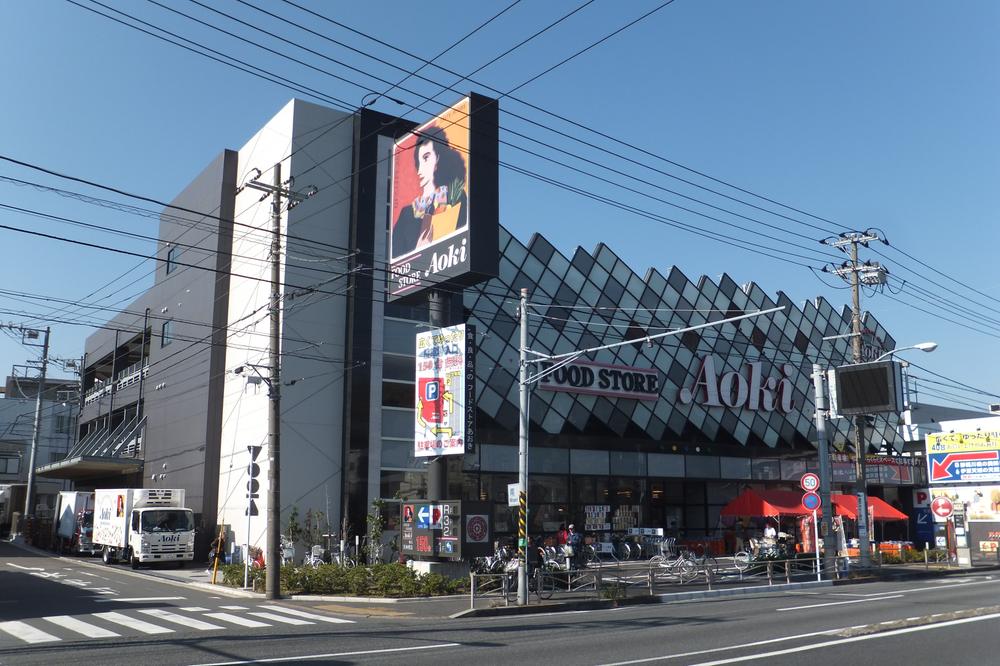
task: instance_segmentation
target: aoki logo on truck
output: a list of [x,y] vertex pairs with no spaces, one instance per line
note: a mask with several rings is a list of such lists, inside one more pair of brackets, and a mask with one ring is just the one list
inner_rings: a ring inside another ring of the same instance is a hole
[[708,407],[745,408],[752,411],[772,412],[776,410],[787,414],[794,407],[792,397],[792,382],[789,378],[796,368],[788,363],[777,366],[782,375],[780,379],[774,376],[764,378],[761,362],[748,362],[743,364],[744,373],[733,371],[726,372],[719,376],[713,356],[704,356],[694,382],[691,386],[682,388],[679,393],[679,399],[684,404],[695,402]]

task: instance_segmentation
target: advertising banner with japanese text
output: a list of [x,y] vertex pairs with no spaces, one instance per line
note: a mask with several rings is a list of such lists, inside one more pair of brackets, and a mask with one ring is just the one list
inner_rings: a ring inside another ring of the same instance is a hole
[[475,437],[475,327],[464,324],[417,333],[416,337],[415,396],[415,423],[414,456],[421,457],[460,454],[473,450]]
[[965,481],[978,482],[1000,482],[1000,431],[976,431],[965,433],[932,433],[927,435],[926,441],[929,482],[933,484],[952,483]]

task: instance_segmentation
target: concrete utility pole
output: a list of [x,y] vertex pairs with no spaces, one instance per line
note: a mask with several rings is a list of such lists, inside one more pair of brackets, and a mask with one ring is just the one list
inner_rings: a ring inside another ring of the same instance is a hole
[[527,305],[528,289],[522,288],[520,293],[519,312],[520,316],[519,399],[519,467],[518,482],[519,498],[518,521],[518,562],[517,575],[518,579],[517,602],[520,607],[526,605],[528,594],[527,557],[529,546],[527,524],[528,455],[528,445],[529,423],[528,418],[529,394],[527,345],[528,340]]
[[268,489],[267,528],[265,558],[266,572],[265,576],[266,596],[271,600],[280,598],[281,545],[280,540],[280,423],[281,419],[280,398],[281,284],[281,200],[283,196],[289,199],[289,209],[316,193],[314,188],[302,195],[287,188],[291,180],[283,183],[281,179],[281,162],[274,164],[272,183],[266,184],[256,180],[263,174],[257,169],[255,178],[246,183],[245,187],[262,191],[271,196],[271,288],[269,310],[270,315],[268,396],[270,401],[268,424]]
[[26,520],[34,517],[35,491],[35,470],[37,454],[41,432],[42,412],[42,404],[45,387],[48,359],[50,328],[46,327],[44,334],[43,348],[37,392],[32,439],[29,462],[24,516]]
[[[848,275],[852,292],[852,355],[854,364],[863,362],[860,293],[860,284],[864,273],[866,283],[873,283],[871,275],[884,276],[884,270],[877,264],[858,264],[858,245],[879,239],[878,235],[870,232],[862,233],[855,233],[845,234],[831,245],[837,247],[850,246],[850,264],[834,272],[841,276]],[[871,552],[868,513],[866,467],[867,447],[865,437],[865,415],[856,415],[855,420],[855,428],[856,480],[855,489],[858,504],[857,515],[857,525],[859,544],[859,565],[864,568],[871,565]]]
[[823,370],[819,364],[813,363],[813,369],[815,412],[815,422],[817,433],[818,456],[819,460],[820,493],[822,513],[822,536],[824,552],[824,559],[823,568],[832,576],[835,564],[836,539],[832,527],[832,516],[831,487],[832,479],[828,439],[826,430],[827,418],[827,409],[825,397],[824,374]]

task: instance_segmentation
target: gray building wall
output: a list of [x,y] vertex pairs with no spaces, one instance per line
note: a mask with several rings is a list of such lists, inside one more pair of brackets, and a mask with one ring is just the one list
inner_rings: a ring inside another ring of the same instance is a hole
[[[117,331],[120,351],[129,341],[135,346],[141,341],[144,315],[148,308],[148,373],[143,384],[143,414],[148,418],[143,443],[144,468],[142,487],[185,488],[187,505],[200,515],[203,542],[210,538],[216,523],[222,376],[225,370],[226,312],[228,301],[229,269],[237,159],[234,152],[227,151],[219,155],[172,203],[161,216],[158,255],[163,260],[174,247],[176,265],[168,275],[166,261],[157,262],[154,286],[87,339],[85,367],[89,370],[114,351]],[[80,426],[105,418],[112,407],[110,394],[84,407]],[[133,414],[139,397],[138,383],[114,394],[114,412],[127,409]],[[113,487],[124,479],[99,479],[95,485]],[[164,323],[172,327],[172,339],[163,340]]]

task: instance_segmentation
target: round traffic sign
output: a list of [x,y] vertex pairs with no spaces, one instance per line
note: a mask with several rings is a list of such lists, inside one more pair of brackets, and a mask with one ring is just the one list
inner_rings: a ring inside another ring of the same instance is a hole
[[949,498],[941,496],[936,498],[932,501],[930,506],[933,513],[937,516],[943,518],[947,518],[951,516],[954,509],[952,501]]
[[807,511],[814,511],[820,508],[821,502],[820,496],[814,492],[805,492],[802,497],[801,504]]
[[807,492],[813,492],[819,489],[820,485],[820,479],[815,473],[805,473],[800,480],[800,484],[802,489]]

